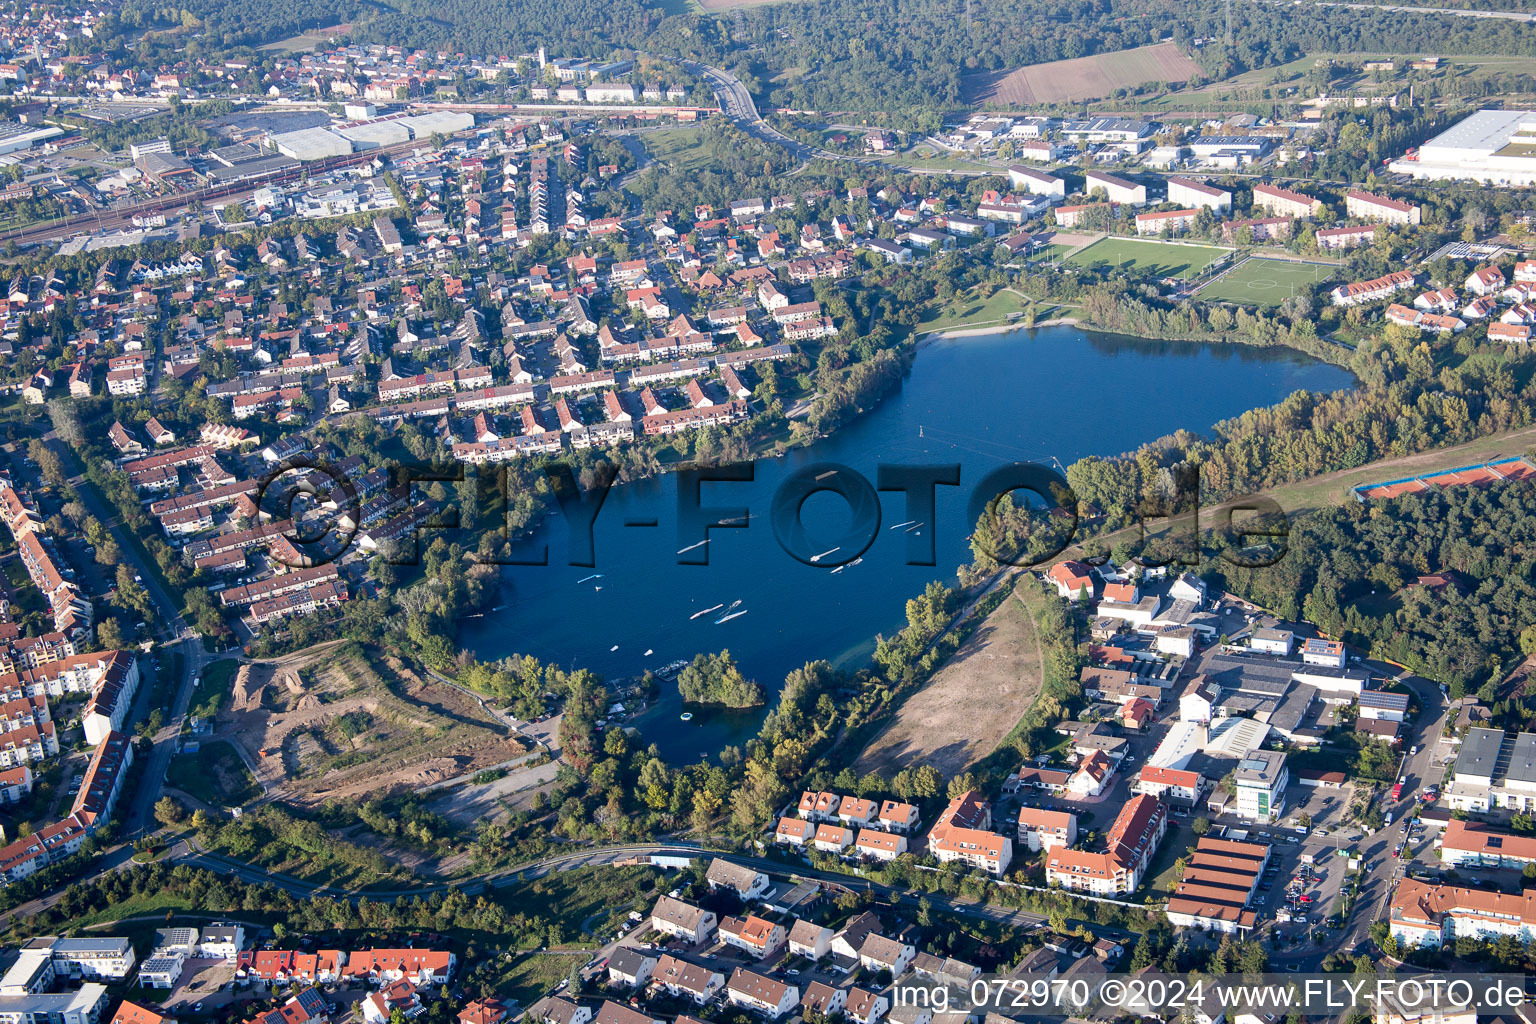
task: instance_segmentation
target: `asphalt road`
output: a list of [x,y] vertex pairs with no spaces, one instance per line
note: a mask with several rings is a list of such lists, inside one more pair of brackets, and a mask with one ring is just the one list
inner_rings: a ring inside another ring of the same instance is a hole
[[[127,806],[120,809],[125,841],[154,828],[153,807],[161,795],[164,779],[193,694],[193,682],[211,659],[200,638],[182,618],[178,606],[131,545],[115,509],[108,508],[84,478],[83,471],[73,449],[51,430],[43,439],[73,472],[70,481],[88,511],[109,530],[126,562],[136,571],[149,595],[156,612],[155,628],[163,641],[157,656],[163,659],[182,653],[185,667],[161,729],[152,738],[153,745],[138,787],[128,796]],[[140,680],[140,687],[153,686],[148,678]]]
[[714,90],[722,112],[742,130],[763,141],[782,147],[799,160],[806,161],[818,159],[846,163],[868,164],[891,170],[928,174],[943,174],[966,177],[1005,173],[1004,169],[928,169],[904,166],[873,158],[838,153],[803,144],[785,135],[762,120],[750,92],[740,80],[724,70],[687,59],[682,59],[677,62],[687,70],[707,80]]

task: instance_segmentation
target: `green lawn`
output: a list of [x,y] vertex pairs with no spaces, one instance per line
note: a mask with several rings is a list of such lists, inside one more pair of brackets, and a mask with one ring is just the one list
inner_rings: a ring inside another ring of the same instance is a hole
[[703,126],[670,128],[646,133],[640,136],[644,148],[654,161],[670,164],[675,170],[688,171],[701,169],[712,164],[714,159],[705,142]]
[[238,670],[239,664],[235,659],[226,659],[212,663],[205,668],[201,683],[194,691],[188,713],[189,717],[211,718],[216,715],[229,695],[233,679]]
[[202,743],[196,753],[181,753],[174,757],[167,771],[166,781],[171,786],[215,807],[242,805],[260,796],[261,788],[232,747],[222,740]]
[[1025,304],[1021,296],[1007,289],[1001,289],[986,299],[977,298],[973,291],[964,292],[949,304],[934,303],[916,327],[918,333],[1006,323],[1009,314],[1023,311]]
[[1292,294],[1309,294],[1315,284],[1332,276],[1337,268],[1327,265],[1258,257],[1250,257],[1202,288],[1197,294],[1202,300],[1230,302],[1245,305],[1276,306]]
[[1000,175],[1006,173],[1004,169],[991,164],[979,162],[964,155],[945,151],[936,152],[930,146],[920,146],[908,152],[882,154],[874,156],[877,162],[921,170],[942,171],[978,171]]
[[1107,236],[1068,259],[1068,263],[1094,268],[1113,267],[1159,277],[1187,277],[1197,273],[1230,251],[1213,246]]
[[1149,880],[1146,886],[1145,895],[1154,898],[1170,896],[1177,886],[1179,879],[1174,870],[1177,861],[1189,853],[1198,838],[1189,826],[1174,824],[1169,830],[1148,868],[1146,876]]

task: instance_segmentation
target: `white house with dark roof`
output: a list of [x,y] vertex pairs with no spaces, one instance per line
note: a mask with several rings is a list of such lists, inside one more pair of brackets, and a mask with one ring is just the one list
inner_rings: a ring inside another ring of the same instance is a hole
[[1409,708],[1410,700],[1407,694],[1368,689],[1364,689],[1356,700],[1360,717],[1373,720],[1381,720],[1399,723],[1404,722]]
[[629,988],[639,988],[647,984],[653,973],[658,962],[658,958],[650,955],[641,950],[630,947],[619,947],[609,957],[607,967],[607,976],[610,984]]
[[695,943],[703,942],[713,934],[719,922],[715,913],[671,897],[663,896],[658,899],[651,916],[651,926],[654,930]]
[[744,900],[752,900],[762,895],[769,888],[770,880],[766,874],[716,857],[711,863],[706,874],[706,880],[711,890],[726,888],[733,890]]
[[796,921],[789,931],[788,936],[789,951],[791,955],[807,957],[812,960],[820,960],[829,953],[833,934],[826,926],[802,919]]
[[865,968],[876,971],[883,970],[889,971],[893,978],[903,973],[916,955],[916,950],[913,945],[878,934],[869,934],[859,948],[859,961]]
[[832,1017],[843,1012],[848,996],[848,990],[836,987],[820,981],[813,981],[807,985],[800,1004],[803,1011],[818,1014],[824,1017]]
[[1011,187],[1020,188],[1031,194],[1063,199],[1066,194],[1066,185],[1064,180],[1049,174],[1019,165],[1010,165],[1008,169]]
[[652,973],[651,986],[665,991],[673,997],[687,997],[700,1006],[708,1003],[724,988],[726,979],[723,973],[702,965],[696,964],[668,954],[660,957]]
[[1103,190],[1111,202],[1129,205],[1142,206],[1147,204],[1147,192],[1145,186],[1101,171],[1091,170],[1085,174],[1084,192],[1090,195],[1097,190]]
[[1190,207],[1219,211],[1230,210],[1232,203],[1232,193],[1208,184],[1181,177],[1168,177],[1168,202]]
[[738,967],[734,971],[726,987],[726,996],[730,1004],[762,1014],[772,1019],[777,1019],[793,1010],[800,1002],[800,989],[796,986]]

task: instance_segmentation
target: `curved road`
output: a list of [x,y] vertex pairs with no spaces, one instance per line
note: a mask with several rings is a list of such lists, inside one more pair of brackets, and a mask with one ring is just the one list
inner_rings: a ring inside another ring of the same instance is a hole
[[722,112],[742,130],[760,140],[781,147],[803,162],[817,159],[845,163],[865,164],[897,171],[926,174],[944,174],[967,177],[1006,174],[1005,169],[937,168],[908,167],[871,157],[842,154],[803,144],[777,130],[762,119],[750,92],[740,80],[724,70],[685,58],[675,61],[685,69],[709,82],[715,93]]

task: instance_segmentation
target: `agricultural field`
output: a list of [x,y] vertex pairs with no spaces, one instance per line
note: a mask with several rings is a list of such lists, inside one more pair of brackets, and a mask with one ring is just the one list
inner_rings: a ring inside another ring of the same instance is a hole
[[216,718],[215,736],[240,747],[266,787],[298,805],[314,805],[332,797],[351,800],[397,785],[415,787],[454,778],[513,758],[527,751],[477,700],[450,686],[420,676],[383,651],[350,642],[326,645],[290,657],[241,665],[233,676],[228,701]]
[[1065,262],[1085,267],[1114,267],[1154,274],[1161,277],[1188,277],[1201,271],[1231,251],[1220,247],[1118,237],[1106,237],[1071,257]]
[[1016,595],[1010,595],[984,621],[923,688],[902,703],[893,720],[868,746],[855,765],[859,774],[873,770],[887,776],[911,765],[930,764],[950,778],[991,753],[1036,700],[1042,683],[1042,654],[1031,613]]
[[1333,265],[1258,257],[1250,257],[1202,287],[1197,294],[1200,299],[1269,307],[1276,306],[1291,295],[1309,293],[1314,284],[1328,279],[1337,270]]
[[1022,67],[1011,70],[967,75],[962,80],[964,95],[970,103],[985,106],[1020,106],[1083,101],[1112,95],[1117,89],[1130,88],[1152,82],[1186,82],[1199,70],[1198,65],[1180,51],[1174,43],[1168,42],[1116,52]]

